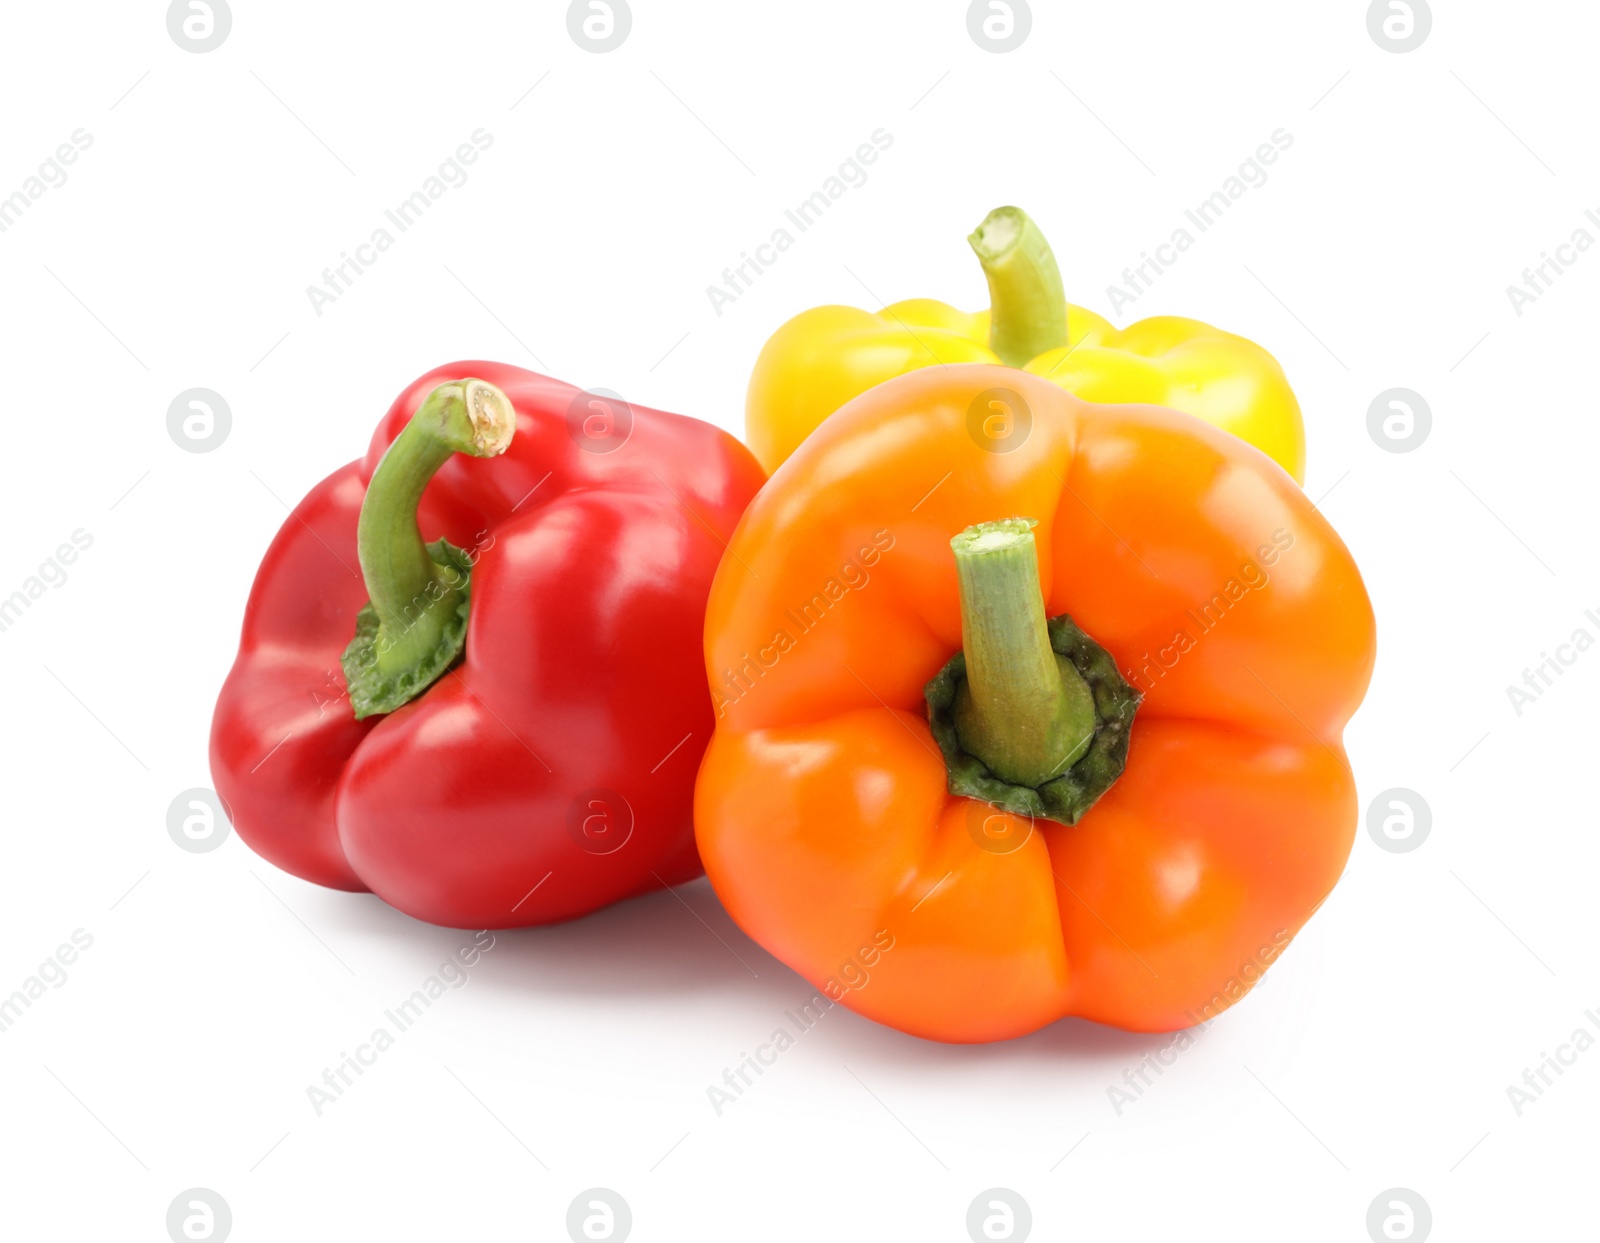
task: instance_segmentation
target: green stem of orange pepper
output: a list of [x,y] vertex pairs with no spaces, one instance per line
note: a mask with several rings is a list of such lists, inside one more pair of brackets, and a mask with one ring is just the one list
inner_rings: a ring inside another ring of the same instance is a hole
[[1032,519],[1016,518],[973,525],[951,540],[959,578],[966,676],[956,695],[952,716],[962,747],[1006,783],[1036,788],[1063,775],[1088,749],[1096,734],[1097,720],[1093,694],[1070,660],[1052,649],[1039,579]]

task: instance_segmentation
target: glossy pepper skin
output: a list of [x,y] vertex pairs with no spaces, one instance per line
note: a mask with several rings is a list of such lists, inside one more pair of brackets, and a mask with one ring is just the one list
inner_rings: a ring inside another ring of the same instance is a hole
[[890,378],[939,363],[1005,363],[1044,377],[1087,402],[1155,404],[1190,413],[1255,445],[1301,482],[1305,463],[1304,429],[1299,404],[1278,362],[1256,343],[1192,319],[1164,316],[1137,321],[1121,331],[1093,311],[1066,303],[1055,261],[1038,230],[1018,208],[1000,208],[969,239],[988,273],[993,309],[969,313],[930,298],[896,302],[875,313],[848,306],[823,306],[800,313],[778,329],[761,351],[747,390],[746,439],[769,474],[831,413],[857,395]]
[[[570,385],[497,362],[472,361],[443,366],[407,387],[380,423],[365,458],[342,467],[313,489],[285,522],[261,564],[248,603],[238,657],[217,701],[210,747],[215,784],[242,839],[267,860],[304,879],[344,890],[369,890],[415,918],[453,927],[498,928],[557,922],[700,872],[690,825],[693,776],[713,720],[699,661],[704,601],[725,540],[764,477],[742,445],[706,423],[639,407],[627,409],[585,404]],[[340,663],[369,593],[357,528],[370,481],[386,451],[438,387],[466,376],[497,386],[514,408],[515,434],[501,457],[450,456],[426,484],[413,528],[428,540],[444,537],[474,558],[464,658],[403,707],[357,720]]]
[[[1070,1014],[1136,1031],[1169,1031],[1207,1020],[1243,995],[1333,889],[1352,845],[1357,802],[1340,735],[1367,688],[1375,654],[1375,622],[1359,572],[1338,536],[1287,475],[1251,446],[1187,415],[1148,406],[1088,406],[1041,378],[991,365],[917,369],[848,402],[778,470],[743,518],[711,589],[705,655],[719,720],[696,786],[696,832],[707,873],[726,907],[745,932],[827,994],[870,1018],[925,1038],[964,1043],[1016,1037]],[[930,733],[925,687],[963,645],[963,613],[951,538],[977,524],[1021,516],[1036,520],[1038,587],[1048,616],[1067,615],[1109,653],[1141,699],[1122,776],[1074,825],[1020,818],[948,791],[946,764]],[[981,429],[997,400],[1011,408],[1013,436],[997,450]]]

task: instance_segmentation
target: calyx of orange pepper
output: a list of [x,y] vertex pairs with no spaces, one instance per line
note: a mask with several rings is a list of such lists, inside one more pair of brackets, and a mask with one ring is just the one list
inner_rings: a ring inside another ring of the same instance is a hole
[[1040,586],[1032,519],[1014,518],[974,525],[951,539],[961,593],[963,646],[925,687],[930,728],[944,756],[950,793],[981,800],[1016,815],[1074,825],[1115,782],[1125,768],[1132,724],[1141,697],[1121,676],[1112,657],[1065,614],[1046,620]]
[[416,511],[429,480],[455,452],[486,458],[505,452],[514,434],[516,415],[509,398],[496,386],[468,377],[434,388],[386,451],[368,485],[358,522],[358,555],[370,601],[358,612],[355,635],[340,659],[356,719],[391,712],[422,693],[457,661],[464,649],[470,603],[472,556],[444,540],[424,543]]
[[989,346],[1004,365],[1020,368],[1041,354],[1068,345],[1067,306],[1062,278],[1053,252],[1037,225],[1022,209],[1007,205],[992,211],[967,239],[985,271],[991,297]]

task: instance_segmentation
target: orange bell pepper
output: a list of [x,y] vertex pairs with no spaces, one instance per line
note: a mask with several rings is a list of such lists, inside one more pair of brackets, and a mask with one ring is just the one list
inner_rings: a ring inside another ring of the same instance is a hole
[[853,399],[802,444],[745,513],[713,582],[704,643],[718,723],[696,786],[696,835],[706,870],[731,916],[753,938],[835,1000],[878,1021],[926,1038],[965,1043],[1015,1037],[1070,1014],[1136,1031],[1169,1031],[1207,1021],[1244,995],[1332,890],[1346,862],[1356,823],[1355,787],[1340,735],[1364,695],[1375,657],[1374,617],[1358,569],[1337,535],[1291,480],[1257,449],[1190,416],[1149,406],[1089,406],[1042,378],[989,364],[917,369]]

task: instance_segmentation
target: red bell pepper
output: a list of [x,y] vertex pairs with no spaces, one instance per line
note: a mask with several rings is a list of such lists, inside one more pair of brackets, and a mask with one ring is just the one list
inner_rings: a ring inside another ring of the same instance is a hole
[[399,910],[439,925],[492,929],[554,922],[701,873],[692,827],[693,781],[714,720],[701,664],[702,621],[710,583],[727,539],[764,476],[749,453],[727,433],[695,420],[593,396],[541,375],[497,363],[462,362],[426,374],[400,395],[378,428],[365,459],[344,466],[312,490],[283,525],[259,569],[247,608],[239,654],[218,699],[210,746],[215,786],[239,834],[258,854],[295,875],[337,889],[374,892]]

